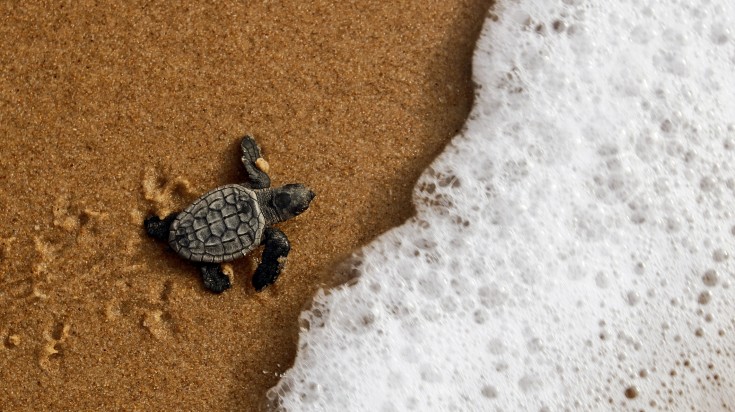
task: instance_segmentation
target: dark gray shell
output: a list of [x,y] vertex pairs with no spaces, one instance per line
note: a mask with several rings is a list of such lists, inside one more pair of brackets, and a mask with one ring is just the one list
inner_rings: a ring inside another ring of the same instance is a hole
[[179,255],[192,261],[215,263],[230,261],[241,257],[260,244],[265,225],[265,219],[259,207],[255,192],[243,186],[234,184],[220,187],[205,194],[179,214],[171,225],[169,236],[169,244]]

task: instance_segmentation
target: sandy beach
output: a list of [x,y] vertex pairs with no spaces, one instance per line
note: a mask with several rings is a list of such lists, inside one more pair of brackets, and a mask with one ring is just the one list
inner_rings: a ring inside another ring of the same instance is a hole
[[[456,2],[304,2],[204,5],[194,2],[182,6],[86,1],[56,5],[1,3],[0,92],[0,206],[5,220],[0,229],[0,404],[3,410],[263,410],[266,392],[292,364],[298,342],[298,315],[319,287],[329,282],[336,265],[358,247],[412,216],[411,193],[417,177],[464,123],[472,102],[471,59],[474,43],[491,2],[485,0],[464,0]],[[239,140],[246,132],[254,135],[262,147],[274,186],[298,181],[313,188],[318,195],[308,212],[279,226],[293,243],[286,270],[275,285],[257,294],[249,282],[260,255],[259,251],[233,264],[233,287],[220,296],[205,291],[196,268],[145,236],[141,223],[146,216],[178,210],[213,187],[245,180],[239,159]]]

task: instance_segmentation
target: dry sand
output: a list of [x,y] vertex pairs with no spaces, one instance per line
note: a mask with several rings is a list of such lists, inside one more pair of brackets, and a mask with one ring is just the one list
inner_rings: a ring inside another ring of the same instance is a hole
[[[294,360],[298,336],[298,314],[338,262],[356,248],[412,215],[411,190],[419,174],[462,125],[472,102],[470,68],[473,45],[489,4],[489,0],[374,2],[231,2],[219,5],[155,5],[144,2],[60,2],[54,5],[9,1],[0,3],[0,144],[0,208],[3,218],[0,234],[0,404],[3,410],[257,410],[264,408],[265,393]],[[302,181],[319,193],[309,212],[281,226],[294,244],[287,269],[275,286],[257,294],[249,283],[259,252],[234,264],[234,287],[219,297],[204,291],[196,269],[144,235],[140,224],[146,214],[180,208],[210,188],[243,180],[237,141],[246,131],[254,134],[265,151],[274,184]]]

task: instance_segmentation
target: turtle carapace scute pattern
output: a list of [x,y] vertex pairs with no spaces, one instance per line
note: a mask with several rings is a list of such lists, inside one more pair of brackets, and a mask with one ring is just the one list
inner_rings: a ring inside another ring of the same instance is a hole
[[243,186],[234,184],[220,187],[209,192],[201,197],[179,214],[176,220],[172,223],[169,236],[169,243],[173,250],[186,259],[196,262],[219,263],[243,257],[255,247],[260,244],[265,226],[265,218],[259,207],[256,194]]
[[252,137],[246,136],[241,140],[242,162],[248,177],[248,182],[222,186],[206,193],[182,211],[171,214],[163,219],[152,215],[143,221],[147,234],[156,239],[166,242],[176,253],[199,267],[205,288],[219,294],[231,286],[229,278],[222,271],[220,264],[240,258],[259,246],[264,246],[263,257],[252,278],[252,283],[258,292],[274,282],[283,270],[290,248],[290,244],[285,234],[273,225],[292,218],[307,210],[315,196],[314,192],[301,184],[289,184],[275,188],[270,188],[270,179],[266,172],[267,164],[260,154],[260,149]]

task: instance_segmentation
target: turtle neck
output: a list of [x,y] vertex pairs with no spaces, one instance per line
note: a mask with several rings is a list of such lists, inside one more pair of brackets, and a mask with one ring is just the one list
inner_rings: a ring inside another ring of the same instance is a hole
[[261,212],[265,218],[267,227],[268,226],[284,221],[277,213],[273,203],[274,189],[270,188],[264,189],[255,189],[254,191],[256,194],[258,204],[260,208]]

